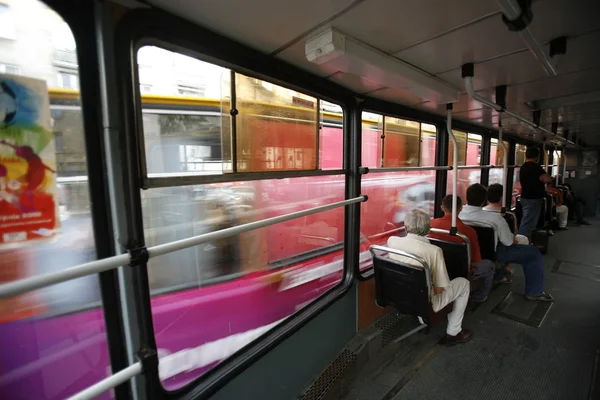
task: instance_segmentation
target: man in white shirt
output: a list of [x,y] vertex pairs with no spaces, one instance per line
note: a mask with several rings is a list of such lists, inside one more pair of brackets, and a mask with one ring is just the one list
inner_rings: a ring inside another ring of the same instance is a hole
[[[492,212],[501,213],[502,207],[503,185],[499,184],[493,184],[487,187],[487,201],[488,205],[482,208],[484,211],[488,211]],[[515,234],[515,238],[518,244],[528,245],[529,241],[527,237],[523,235],[519,234]],[[518,228],[516,223],[516,219],[512,219],[514,220],[514,226],[512,232],[518,232]],[[500,215],[504,216],[503,214]]]
[[[422,210],[414,210],[406,215],[404,222],[408,235],[404,237],[391,237],[388,241],[388,247],[406,252],[423,258],[427,263],[430,270],[433,283],[433,290],[431,301],[433,311],[437,312],[454,301],[452,312],[448,314],[448,321],[445,342],[449,344],[467,343],[471,338],[473,333],[466,329],[462,329],[462,321],[469,297],[470,287],[469,281],[464,278],[456,278],[450,281],[447,272],[442,249],[430,243],[426,236],[430,230],[430,216]],[[416,261],[402,256],[390,254],[391,258],[404,262],[411,265],[420,266]]]
[[[497,235],[497,261],[508,264],[513,263],[522,265],[525,277],[525,295],[528,300],[550,302],[554,301],[554,297],[544,291],[544,271],[543,260],[541,254],[537,248],[533,246],[517,244],[517,240],[509,228],[508,224],[500,214],[483,211],[487,196],[487,190],[482,184],[472,184],[467,190],[466,196],[468,205],[464,207],[459,216],[465,223],[482,221],[492,225]],[[503,269],[499,269],[501,275],[504,271]]]

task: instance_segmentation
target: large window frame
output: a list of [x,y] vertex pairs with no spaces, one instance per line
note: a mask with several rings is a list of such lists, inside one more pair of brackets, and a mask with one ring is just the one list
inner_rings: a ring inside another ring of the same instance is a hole
[[[360,186],[352,183],[358,171],[352,149],[356,149],[350,143],[355,128],[352,123],[355,110],[355,101],[350,92],[332,83],[319,81],[307,73],[291,68],[285,63],[270,59],[255,51],[206,30],[157,10],[136,10],[125,15],[118,24],[115,42],[118,63],[119,98],[128,100],[122,104],[124,133],[126,144],[122,150],[122,156],[130,170],[127,194],[128,202],[133,208],[134,217],[126,223],[130,232],[128,242],[134,242],[139,246],[144,246],[143,227],[141,223],[140,190],[164,186],[175,186],[224,182],[342,174],[346,176],[345,199],[353,198],[360,194]],[[246,76],[267,81],[341,106],[344,112],[344,137],[343,170],[309,170],[269,172],[228,173],[221,175],[171,177],[167,179],[147,177],[145,166],[141,114],[142,110],[137,75],[137,50],[146,44],[173,51],[224,67]],[[158,390],[160,398],[207,398],[244,369],[340,298],[351,288],[354,278],[354,264],[358,260],[359,233],[349,227],[354,226],[359,204],[353,204],[345,207],[345,224],[344,271],[342,281],[321,297],[243,349],[182,388],[172,392],[165,391],[160,384],[151,389]],[[156,348],[149,302],[147,266],[136,268],[132,283],[138,288],[137,300],[146,305],[140,332],[141,343],[145,343],[151,348]],[[148,380],[158,382],[158,370],[149,371]],[[200,42],[189,38],[202,38]]]

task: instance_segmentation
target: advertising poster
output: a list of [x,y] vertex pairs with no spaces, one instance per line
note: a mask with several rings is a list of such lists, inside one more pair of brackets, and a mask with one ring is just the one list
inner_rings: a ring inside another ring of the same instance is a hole
[[40,80],[0,74],[0,249],[23,246],[37,240],[50,238],[55,235],[59,226],[57,190],[56,185],[56,165],[54,144],[46,83]]

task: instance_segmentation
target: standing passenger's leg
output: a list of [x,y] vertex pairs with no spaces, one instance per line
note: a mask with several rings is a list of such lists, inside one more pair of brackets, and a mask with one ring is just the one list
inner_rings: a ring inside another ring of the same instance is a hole
[[519,234],[523,235],[529,238],[536,227],[539,219],[542,206],[543,199],[525,199],[521,198],[522,210],[523,214],[519,229]]

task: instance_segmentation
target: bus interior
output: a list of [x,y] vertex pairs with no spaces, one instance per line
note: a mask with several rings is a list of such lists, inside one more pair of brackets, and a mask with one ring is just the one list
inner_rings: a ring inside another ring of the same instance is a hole
[[[600,399],[600,178],[598,167],[600,133],[600,2],[592,0],[479,0],[443,1],[343,0],[294,2],[271,0],[0,0],[0,400],[104,399],[128,400],[205,399],[395,400],[443,396],[452,399]],[[539,258],[543,285],[554,301],[530,301],[526,262],[503,262],[498,229],[482,221],[465,221],[476,230],[482,257],[512,276],[494,283],[483,302],[468,302],[462,322],[474,334],[468,343],[450,347],[445,339],[447,307],[433,312],[431,299],[438,294],[431,268],[418,254],[391,249],[387,239],[415,234],[404,223],[419,210],[440,219],[444,196],[453,195],[452,227],[424,240],[441,248],[449,279],[473,279],[470,241],[457,230],[458,198],[466,205],[469,187],[502,184],[501,210],[515,239],[529,210],[528,181],[519,174],[532,149],[539,149],[538,165],[549,178],[527,246]]]

